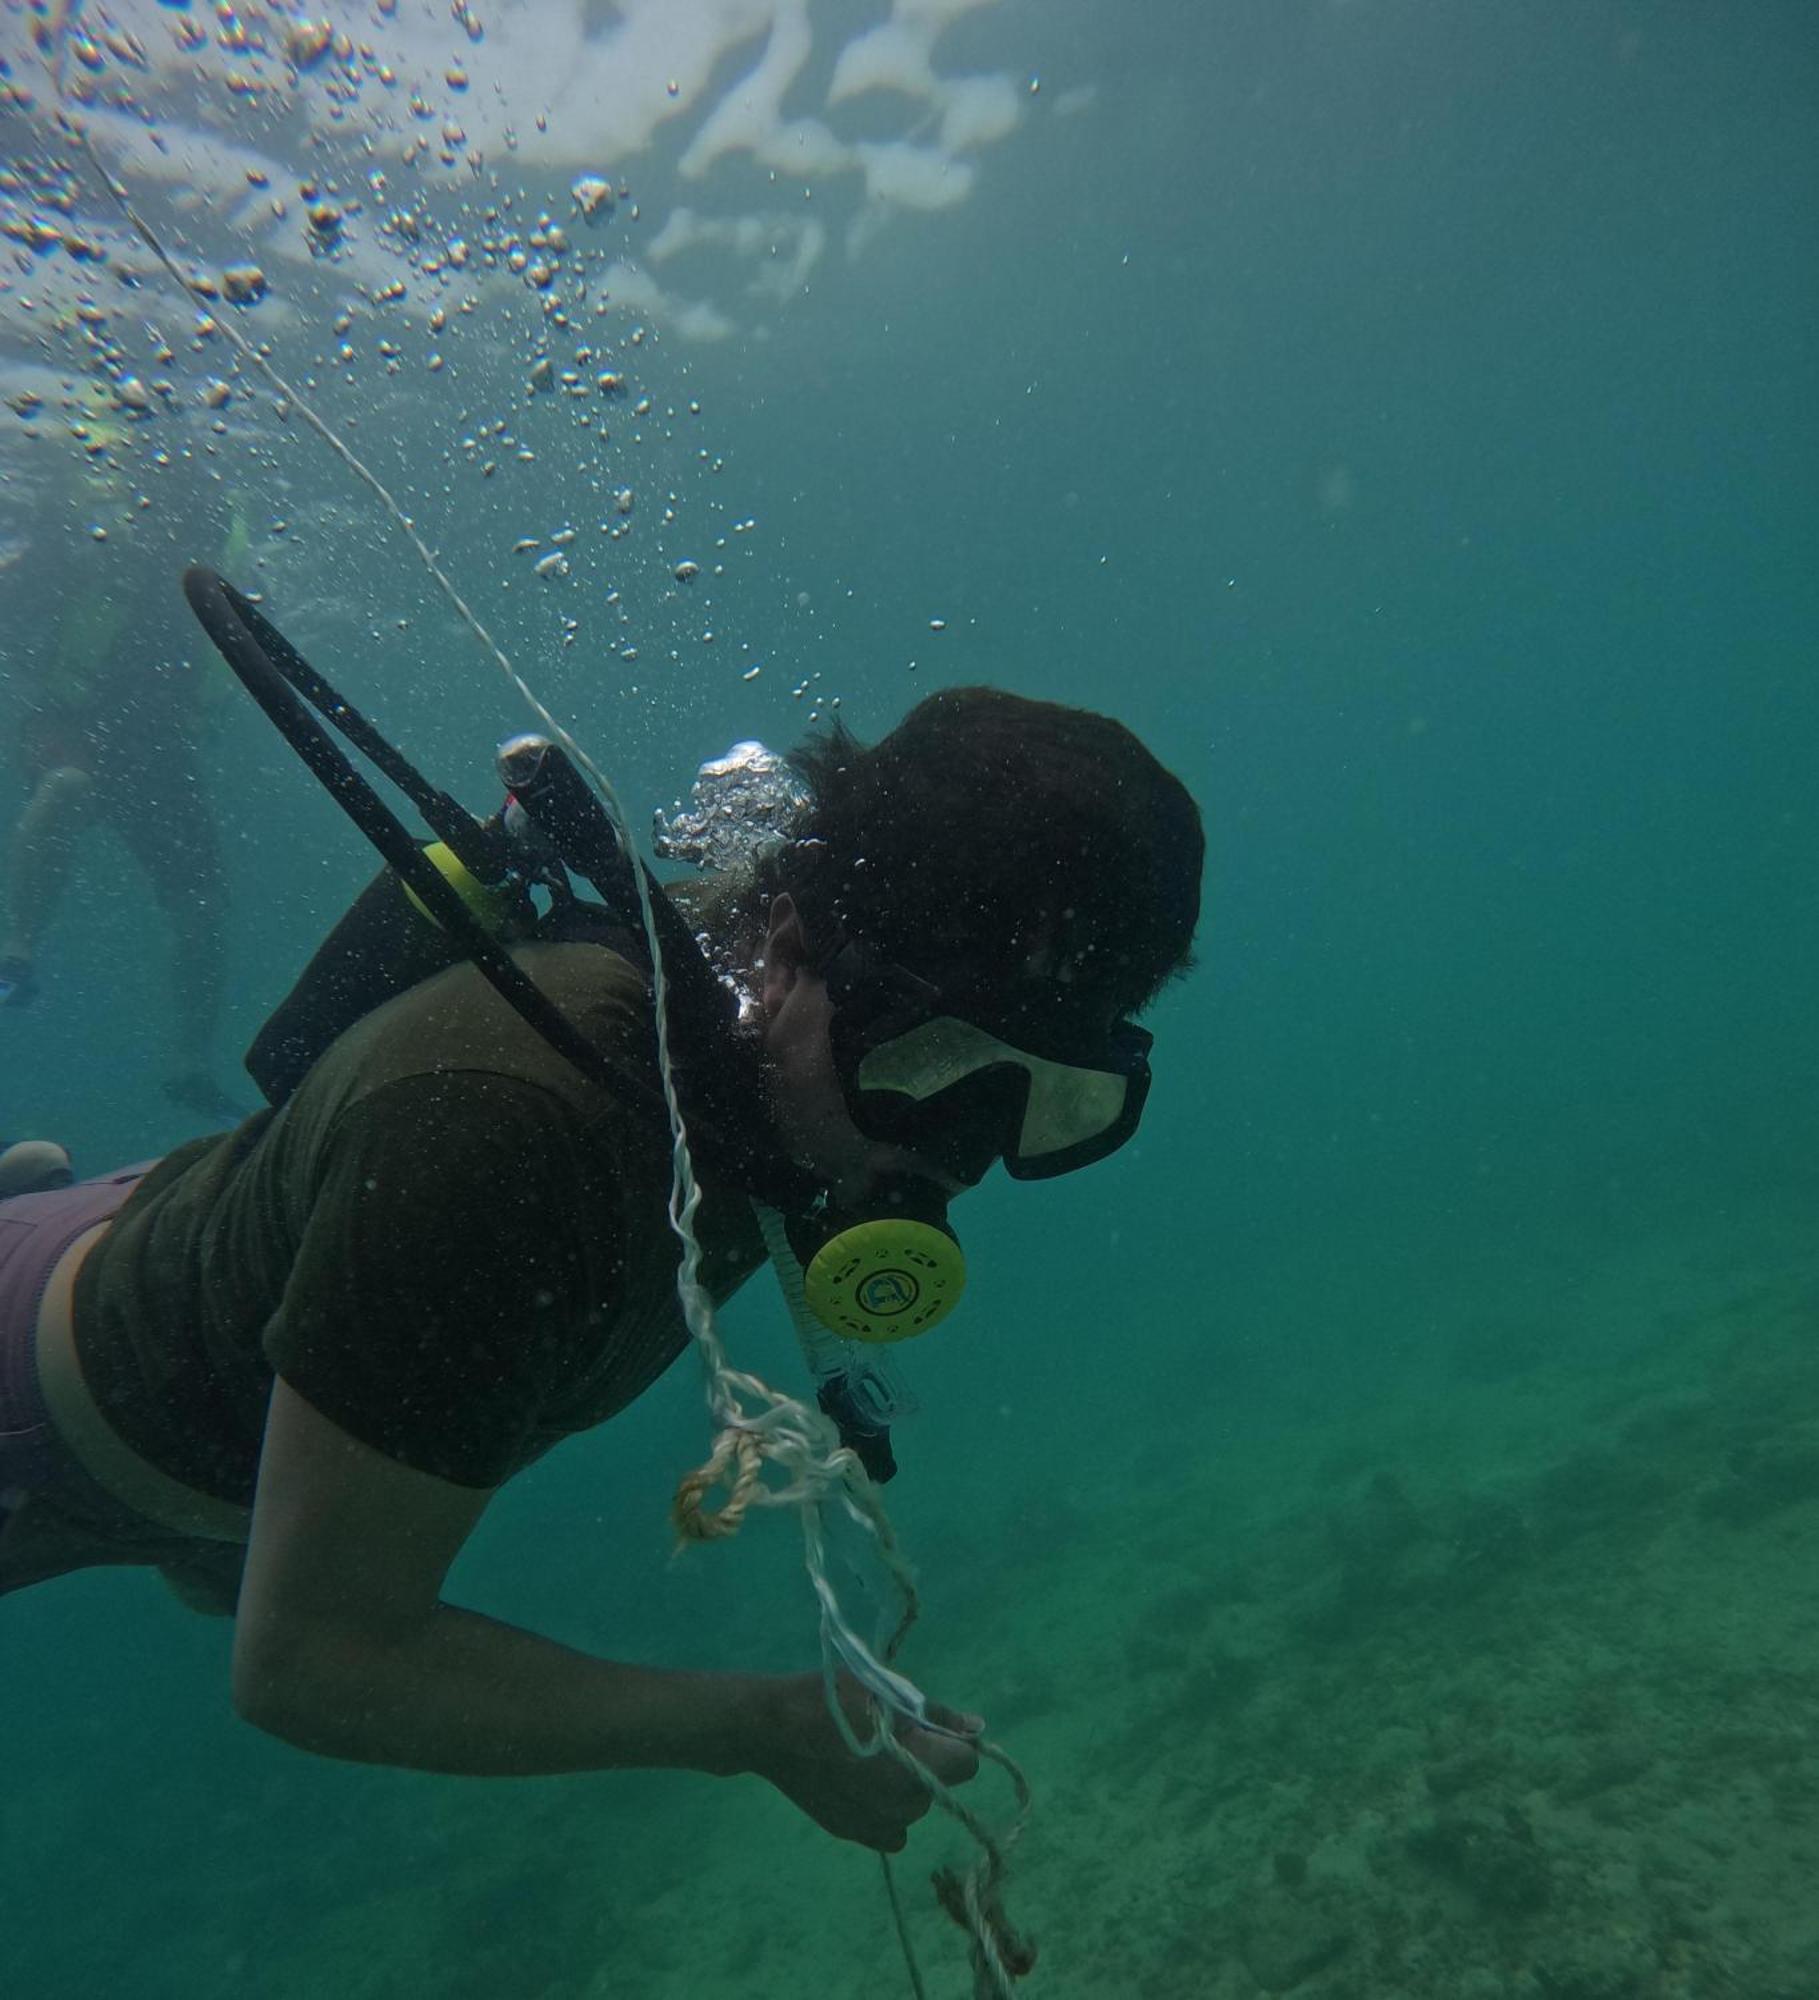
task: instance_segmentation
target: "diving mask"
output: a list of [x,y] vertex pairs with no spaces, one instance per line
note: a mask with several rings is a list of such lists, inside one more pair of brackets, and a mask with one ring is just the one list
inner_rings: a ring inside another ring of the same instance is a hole
[[1029,979],[1007,997],[950,993],[848,941],[827,968],[833,1052],[849,1114],[862,1133],[919,1154],[970,1186],[1000,1157],[1014,1179],[1041,1179],[1073,1171],[1115,1152],[1136,1130],[1148,1091],[1150,1034],[1126,1021],[1097,1021],[1062,982]]

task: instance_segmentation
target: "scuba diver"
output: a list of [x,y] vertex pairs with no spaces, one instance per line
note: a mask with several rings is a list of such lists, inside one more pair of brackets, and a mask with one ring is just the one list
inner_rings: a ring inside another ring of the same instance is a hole
[[[607,1420],[646,1390],[687,1345],[669,1205],[672,1145],[656,1058],[652,965],[614,865],[557,810],[567,761],[543,738],[502,749],[504,811],[431,849],[405,842],[320,950],[247,1059],[268,1107],[151,1163],[5,1202],[0,1225],[0,1595],[91,1565],[153,1565],[191,1606],[233,1615],[232,1699],[245,1720],[316,1754],[439,1772],[503,1776],[651,1766],[762,1776],[835,1836],[896,1852],[929,1795],[893,1758],[854,1755],[827,1709],[822,1675],[670,1671],[594,1658],[445,1600],[444,1578],[498,1488],[562,1439]],[[675,1078],[699,1183],[700,1284],[721,1303],[771,1254],[794,1307],[809,1299],[833,1348],[853,1356],[940,1317],[962,1278],[947,1208],[995,1164],[1031,1180],[1089,1165],[1130,1138],[1147,1093],[1149,1036],[1130,1019],[1190,962],[1204,849],[1198,811],[1184,787],[1118,722],[982,686],[935,693],[869,748],[836,724],[790,758],[801,796],[782,832],[709,880],[654,893]],[[892,1474],[887,1412],[853,1391],[864,1363],[821,1375],[818,1399],[872,1477]],[[218,645],[283,654],[283,639],[218,578],[185,583]],[[980,1721],[930,1706],[933,1731],[904,1727],[904,1745],[949,1785],[973,1775]],[[572,898],[561,855],[601,892],[599,904]],[[311,767],[346,803],[347,780],[312,748]],[[348,707],[321,682],[310,699],[344,723]]]
[[[223,1003],[226,884],[199,757],[207,703],[232,683],[193,664],[197,637],[177,588],[197,524],[210,510],[196,494],[157,491],[157,506],[137,508],[119,468],[124,455],[119,428],[91,410],[78,423],[78,476],[51,495],[49,527],[0,576],[0,680],[10,688],[8,732],[22,800],[0,875],[0,1009],[28,1006],[41,995],[40,945],[63,903],[78,856],[94,828],[109,826],[137,865],[164,917],[170,933],[173,1052],[163,1091],[175,1104],[213,1123],[231,1122],[243,1111],[212,1076],[212,1051]],[[166,489],[184,476],[173,453],[155,476]],[[245,532],[236,520],[228,551],[244,548]]]

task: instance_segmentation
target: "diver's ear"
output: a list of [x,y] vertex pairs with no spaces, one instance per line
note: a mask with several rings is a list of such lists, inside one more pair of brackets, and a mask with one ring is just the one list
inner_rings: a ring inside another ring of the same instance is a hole
[[767,930],[762,949],[761,1001],[766,1015],[773,1015],[782,1005],[807,963],[808,953],[806,934],[800,915],[791,897],[786,893],[777,896],[771,903]]

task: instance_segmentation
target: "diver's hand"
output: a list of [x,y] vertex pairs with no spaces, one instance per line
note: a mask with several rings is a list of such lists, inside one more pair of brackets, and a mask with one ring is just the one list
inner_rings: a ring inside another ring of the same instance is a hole
[[[893,1854],[905,1846],[909,1826],[929,1810],[930,1796],[922,1783],[884,1750],[866,1758],[854,1755],[847,1747],[827,1707],[821,1674],[808,1673],[771,1682],[766,1689],[766,1713],[749,1765],[831,1835]],[[942,1782],[952,1787],[973,1778],[980,1759],[971,1744],[909,1726],[900,1732],[902,1744]],[[842,1673],[839,1692],[847,1715],[862,1740],[871,1734],[867,1702],[857,1682]],[[932,1719],[969,1737],[978,1737],[984,1722],[930,1703]]]

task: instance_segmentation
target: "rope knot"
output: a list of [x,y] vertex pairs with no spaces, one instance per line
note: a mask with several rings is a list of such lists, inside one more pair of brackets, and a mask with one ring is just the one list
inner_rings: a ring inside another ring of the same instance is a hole
[[[687,1542],[730,1537],[737,1532],[761,1487],[764,1450],[759,1438],[750,1430],[731,1424],[720,1432],[708,1461],[680,1480],[671,1506],[672,1519],[679,1535]],[[709,1492],[724,1482],[729,1495],[718,1508],[705,1505]]]

